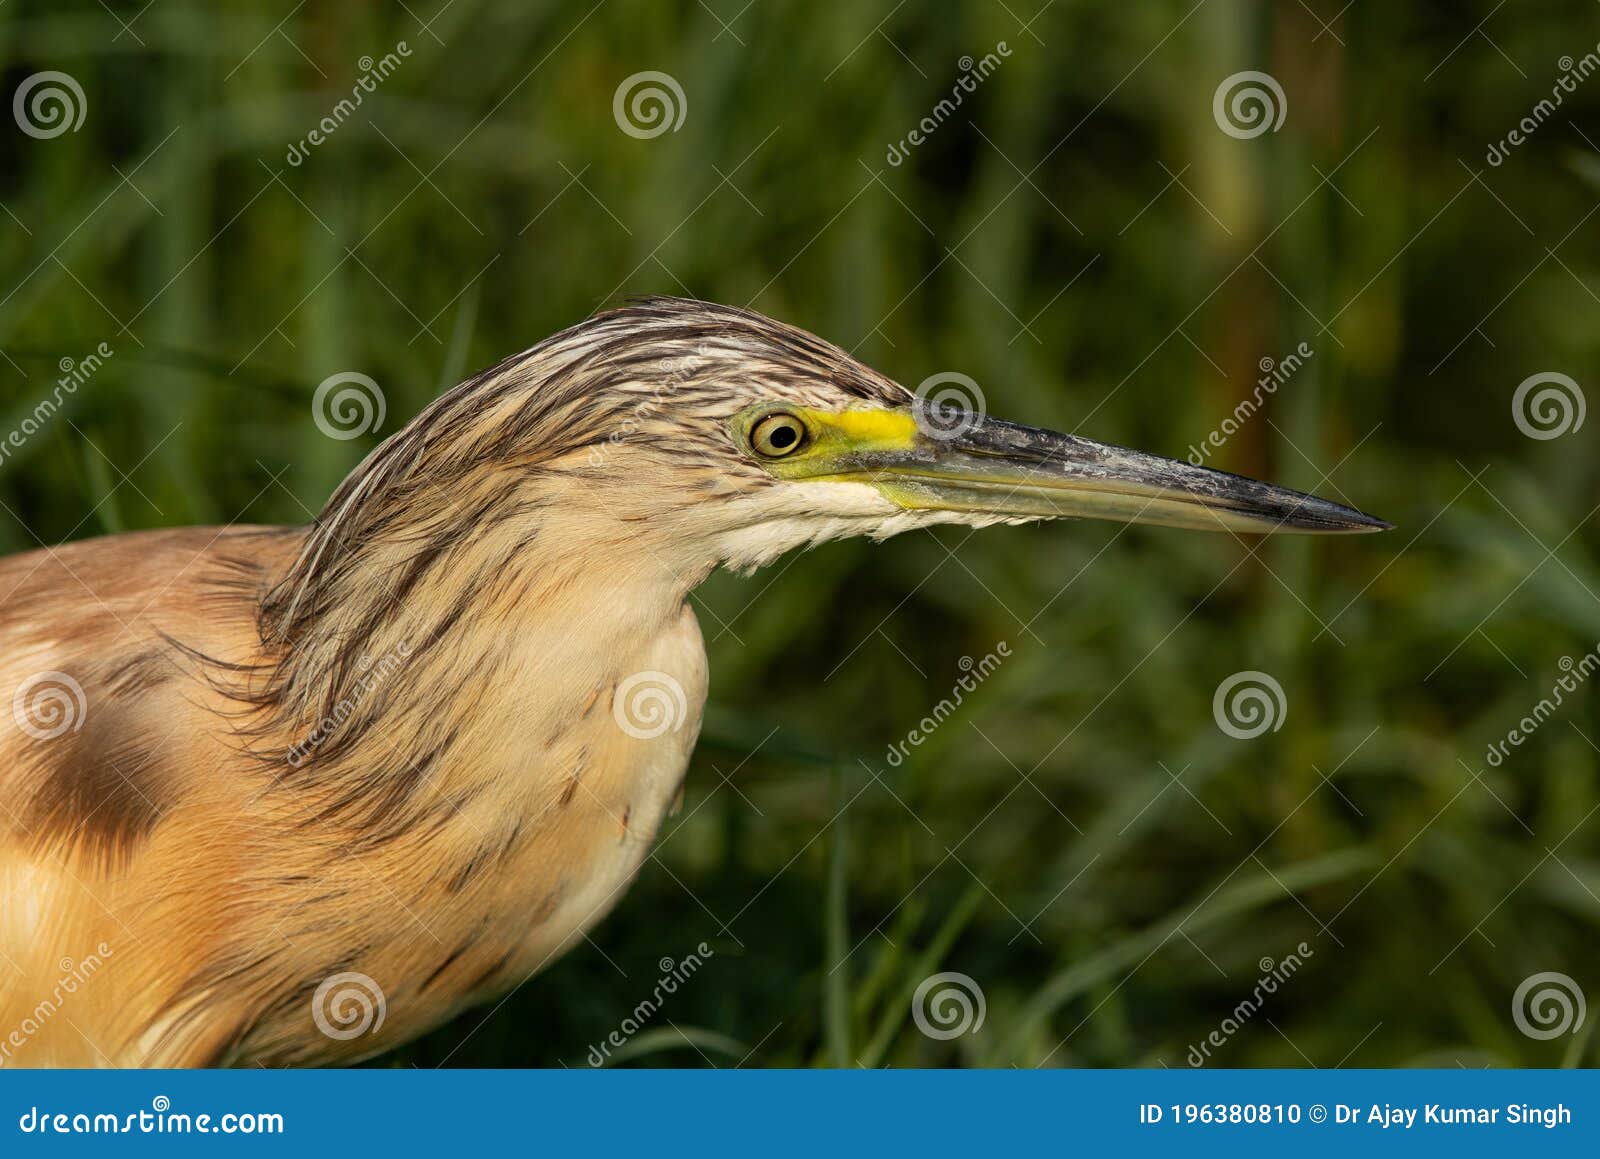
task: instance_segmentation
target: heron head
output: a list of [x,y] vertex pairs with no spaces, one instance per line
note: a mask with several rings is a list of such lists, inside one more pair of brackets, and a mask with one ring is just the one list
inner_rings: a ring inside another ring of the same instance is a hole
[[1390,525],[1341,504],[1202,466],[988,417],[970,381],[949,375],[916,395],[813,335],[746,310],[678,299],[652,299],[603,315],[566,333],[572,376],[595,379],[607,399],[605,422],[595,424],[574,477],[591,486],[620,518],[670,526],[676,539],[697,541],[721,562],[741,569],[761,565],[789,548],[851,535],[885,536],[938,522],[982,525],[1062,518],[1090,518],[1245,533],[1382,531]]
[[[939,523],[982,525],[1060,518],[1095,518],[1237,532],[1361,532],[1389,526],[1344,505],[1234,475],[1074,436],[1000,421],[939,391],[915,394],[805,331],[741,309],[682,299],[652,298],[595,316],[477,375],[443,395],[372,453],[337,489],[283,584],[268,619],[286,624],[360,595],[372,574],[401,575],[407,592],[437,571],[432,564],[478,552],[496,573],[542,546],[542,560],[657,562],[685,590],[719,564],[748,571],[793,548],[858,534],[878,538]],[[272,630],[288,639],[293,625]]]

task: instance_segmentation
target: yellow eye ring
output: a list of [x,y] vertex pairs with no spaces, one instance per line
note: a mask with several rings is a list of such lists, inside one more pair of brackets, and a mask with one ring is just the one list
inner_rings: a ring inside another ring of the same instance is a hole
[[777,458],[787,456],[802,446],[806,436],[806,428],[798,418],[786,413],[775,413],[762,418],[751,431],[750,440],[753,449],[759,454],[768,458]]

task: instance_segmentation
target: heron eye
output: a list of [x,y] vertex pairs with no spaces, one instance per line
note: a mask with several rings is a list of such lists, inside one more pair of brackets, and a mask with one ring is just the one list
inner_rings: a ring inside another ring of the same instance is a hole
[[756,425],[751,434],[752,447],[761,455],[773,458],[785,456],[796,450],[804,439],[805,429],[798,419],[788,414],[774,414],[763,419]]

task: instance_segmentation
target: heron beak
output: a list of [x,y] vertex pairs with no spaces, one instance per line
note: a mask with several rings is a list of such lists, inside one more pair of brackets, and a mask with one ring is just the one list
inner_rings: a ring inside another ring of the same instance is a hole
[[1262,533],[1278,532],[1359,533],[1387,530],[1393,525],[1341,504],[1290,489],[1180,461],[1070,435],[970,414],[920,414],[917,437],[901,452],[878,452],[863,463],[882,492],[905,507],[966,511],[1016,517],[1080,517],[1194,529]]
[[1091,518],[1204,530],[1244,532],[1360,533],[1387,530],[1393,525],[1347,506],[1301,492],[1177,460],[965,412],[924,408],[909,413],[880,411],[807,412],[805,416],[815,444],[768,468],[785,477],[864,482],[906,509],[957,511],[1019,519]]

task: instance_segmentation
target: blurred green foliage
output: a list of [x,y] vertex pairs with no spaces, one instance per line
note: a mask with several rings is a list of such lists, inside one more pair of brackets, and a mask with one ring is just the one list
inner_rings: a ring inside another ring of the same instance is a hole
[[[578,1065],[655,987],[661,958],[715,952],[617,1057],[635,1065],[1185,1065],[1186,1056],[1302,941],[1306,965],[1229,1038],[1207,1065],[1592,1064],[1590,1029],[1546,1043],[1518,1033],[1510,1008],[1518,982],[1540,970],[1570,973],[1600,1003],[1600,835],[1595,692],[1587,687],[1498,768],[1484,755],[1600,637],[1594,424],[1545,442],[1518,433],[1511,394],[1529,374],[1560,370],[1593,392],[1600,340],[1600,80],[1589,79],[1497,167],[1485,156],[1600,38],[1593,4],[1098,3],[559,0],[340,4],[14,0],[0,8],[0,74],[7,94],[40,69],[69,72],[88,102],[83,127],[48,141],[0,130],[0,427],[13,429],[51,389],[57,363],[108,342],[115,354],[42,433],[0,463],[4,549],[153,525],[305,521],[375,440],[331,441],[311,423],[310,393],[330,373],[357,369],[383,384],[391,431],[447,384],[632,292],[672,292],[743,304],[817,331],[909,385],[945,369],[976,378],[993,413],[1181,457],[1253,391],[1260,359],[1315,352],[1212,462],[1344,499],[1399,524],[1382,538],[1258,541],[1084,523],[834,544],[747,579],[718,575],[696,597],[712,660],[712,703],[685,804],[627,898],[586,944],[492,1010],[472,1011],[379,1065]],[[913,989],[941,969],[971,975],[987,999],[982,1029],[945,1042],[918,1033],[909,1015]],[[1286,691],[1281,727],[1247,742],[1218,730],[1212,694],[1230,673],[1266,670]],[[1241,69],[1274,75],[1288,103],[1281,129],[1243,140],[1218,130],[1212,93]],[[612,95],[643,69],[676,77],[688,106],[680,130],[641,140],[618,130]],[[1000,640],[1014,655],[898,768],[884,756]],[[399,41],[411,54],[303,164],[286,154]],[[885,155],[1000,41],[1011,54],[902,165]]]

